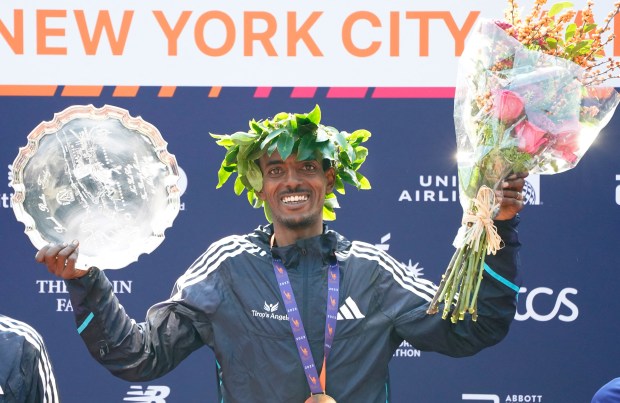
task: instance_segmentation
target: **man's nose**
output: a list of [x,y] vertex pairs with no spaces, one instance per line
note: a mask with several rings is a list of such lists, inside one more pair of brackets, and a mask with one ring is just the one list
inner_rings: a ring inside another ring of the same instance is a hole
[[301,177],[297,172],[297,171],[293,169],[289,169],[291,170],[288,170],[285,177],[287,186],[293,186],[293,187],[301,183]]

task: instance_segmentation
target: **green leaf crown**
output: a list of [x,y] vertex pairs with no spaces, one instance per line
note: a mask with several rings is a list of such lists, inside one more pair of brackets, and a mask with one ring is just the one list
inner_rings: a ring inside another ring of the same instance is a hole
[[[310,113],[303,114],[280,112],[271,119],[257,120],[252,119],[249,123],[250,130],[246,132],[237,132],[230,135],[211,134],[218,145],[225,147],[226,153],[218,173],[218,183],[216,188],[222,187],[233,173],[237,174],[234,184],[234,192],[240,196],[246,189],[248,202],[255,208],[264,207],[267,220],[272,221],[268,207],[256,194],[262,190],[263,178],[257,160],[266,153],[270,155],[277,150],[284,161],[292,154],[296,154],[298,160],[309,160],[328,161],[335,171],[335,181],[334,190],[341,194],[345,194],[344,184],[347,183],[359,189],[371,189],[370,183],[358,170],[367,157],[368,149],[360,144],[367,141],[372,133],[362,129],[349,133],[320,124],[321,114],[318,104]],[[323,210],[323,220],[334,220],[336,217],[334,209],[339,207],[335,194],[332,192],[326,195]]]

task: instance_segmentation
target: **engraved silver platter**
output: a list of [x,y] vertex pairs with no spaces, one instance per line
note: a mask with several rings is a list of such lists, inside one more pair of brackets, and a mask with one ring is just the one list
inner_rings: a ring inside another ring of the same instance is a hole
[[74,105],[55,115],[52,121],[40,123],[28,136],[28,144],[21,148],[13,164],[13,209],[17,219],[25,225],[25,232],[38,250],[49,243],[60,243],[80,240],[79,255],[76,267],[82,269],[94,266],[104,269],[120,269],[137,260],[140,254],[151,252],[163,242],[165,229],[171,226],[179,211],[180,195],[177,185],[179,170],[175,157],[167,151],[167,145],[157,128],[139,117],[131,117],[126,110],[108,105],[101,107]]

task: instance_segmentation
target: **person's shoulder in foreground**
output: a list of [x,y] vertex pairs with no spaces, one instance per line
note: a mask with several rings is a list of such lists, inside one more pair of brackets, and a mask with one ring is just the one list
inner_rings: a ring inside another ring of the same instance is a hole
[[620,377],[613,379],[601,387],[595,394],[592,399],[591,403],[615,403],[620,402]]
[[51,364],[42,337],[36,330],[26,323],[0,314],[0,402],[38,403],[42,402],[49,403],[59,402],[59,398],[55,379]]

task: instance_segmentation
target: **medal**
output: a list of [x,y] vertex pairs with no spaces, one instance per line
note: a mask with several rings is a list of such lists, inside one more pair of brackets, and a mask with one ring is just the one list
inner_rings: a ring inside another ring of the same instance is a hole
[[320,402],[329,403],[336,403],[335,399],[323,393],[321,394],[314,394],[309,397],[305,402],[306,403],[322,403]]

